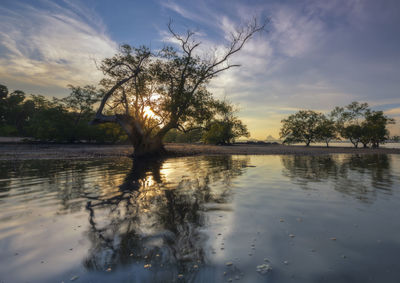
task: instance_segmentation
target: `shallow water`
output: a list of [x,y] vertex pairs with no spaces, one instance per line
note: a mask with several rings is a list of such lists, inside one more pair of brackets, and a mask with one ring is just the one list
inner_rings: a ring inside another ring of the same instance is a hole
[[[70,161],[48,160],[12,162],[0,161],[0,282],[160,282],[255,282],[399,282],[400,270],[400,156],[396,155],[335,155],[331,156],[211,156],[176,158],[163,161],[132,164],[130,159],[76,160]],[[262,275],[256,268],[265,263],[272,269]]]

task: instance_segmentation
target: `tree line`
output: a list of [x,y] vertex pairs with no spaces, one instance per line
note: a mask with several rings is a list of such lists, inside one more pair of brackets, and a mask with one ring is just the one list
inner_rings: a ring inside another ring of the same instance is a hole
[[88,125],[95,113],[93,109],[94,104],[99,101],[99,96],[91,86],[79,87],[70,86],[71,93],[66,97],[62,99],[53,98],[49,99],[42,95],[26,95],[22,90],[16,90],[10,93],[7,86],[0,85],[0,136],[13,136],[34,138],[34,140],[50,142],[66,142],[71,143],[81,141],[103,143],[113,143],[126,141],[126,136],[122,130],[116,125],[108,124],[100,125],[93,127]]
[[[107,123],[95,125],[89,125],[95,115],[94,110],[102,95],[94,86],[77,87],[69,85],[71,91],[69,95],[61,99],[55,98],[49,99],[42,95],[27,94],[20,90],[9,92],[8,87],[0,84],[0,136],[27,137],[32,138],[37,141],[72,143],[76,142],[99,143],[126,143],[128,138],[125,132],[117,123]],[[249,136],[246,126],[237,117],[235,107],[227,101],[220,101],[215,107],[215,112],[209,117],[204,126],[185,132],[172,129],[164,136],[164,142],[172,142],[189,143],[200,142],[212,144],[231,144],[238,136]]]
[[337,141],[343,139],[348,140],[357,148],[361,143],[365,149],[366,147],[378,148],[380,144],[389,139],[389,132],[386,125],[394,124],[394,119],[388,117],[381,111],[375,111],[370,109],[367,103],[354,102],[344,107],[335,107],[328,115],[311,110],[301,110],[282,120],[282,124],[280,136],[284,143],[288,144],[297,143],[304,143],[307,147],[311,143],[320,142],[324,142],[328,148],[331,141]]

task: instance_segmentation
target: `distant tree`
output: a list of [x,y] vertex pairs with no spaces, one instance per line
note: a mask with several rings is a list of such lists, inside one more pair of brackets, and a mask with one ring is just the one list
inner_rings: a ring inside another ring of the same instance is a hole
[[382,111],[367,111],[365,116],[365,120],[362,126],[364,130],[362,140],[363,138],[364,147],[366,147],[364,142],[371,143],[372,147],[377,148],[379,147],[380,143],[384,143],[389,137],[389,132],[386,127],[389,124],[394,124],[394,120],[384,115]]
[[0,124],[8,125],[2,129],[4,130],[0,130],[1,134],[14,136],[23,133],[23,129],[24,123],[27,118],[24,108],[25,92],[18,90],[13,91],[12,93],[8,93],[8,90],[6,86],[0,86],[2,93],[0,100]]
[[338,138],[337,135],[337,129],[334,120],[326,117],[325,115],[321,115],[319,120],[318,123],[316,131],[317,133],[317,139],[318,141],[325,142],[327,147],[329,147],[329,143],[333,140],[335,140]]
[[336,127],[339,132],[343,138],[349,139],[352,144],[353,144],[356,149],[361,141],[363,130],[361,126],[362,122],[365,118],[367,111],[369,111],[367,103],[352,102],[352,103],[344,107],[337,107],[331,112],[331,116],[335,121]]
[[202,128],[197,128],[187,132],[183,132],[176,129],[171,129],[165,136],[163,140],[166,143],[191,143],[198,142],[201,140],[203,133],[204,129]]
[[93,113],[93,108],[94,104],[100,100],[102,93],[96,90],[96,87],[88,85],[83,87],[68,85],[71,91],[71,93],[66,97],[60,100],[70,110],[76,113],[75,125],[79,123],[83,115],[87,114],[92,115]]
[[4,99],[6,98],[8,94],[8,90],[7,86],[3,85],[0,84],[0,99]]
[[1,85],[0,83],[0,126],[4,125],[5,123],[6,102],[6,100],[8,93],[8,89],[5,85]]
[[242,122],[236,115],[237,111],[232,104],[226,102],[222,102],[218,107],[218,112],[221,118],[217,119],[212,119],[208,124],[202,138],[203,142],[210,144],[214,144],[227,145],[231,144],[239,137],[249,137],[250,135],[248,131],[246,126]]
[[319,126],[321,119],[322,121],[323,114],[310,110],[301,110],[296,113],[291,115],[287,118],[282,120],[283,125],[280,132],[280,136],[284,143],[290,144],[293,143],[300,143],[304,142],[308,147],[311,142],[317,142],[319,137],[318,131],[322,129]]
[[362,138],[363,134],[363,130],[361,126],[356,124],[350,124],[352,125],[345,126],[341,131],[341,133],[342,137],[347,139],[353,144],[355,148],[358,148],[358,144],[359,144]]

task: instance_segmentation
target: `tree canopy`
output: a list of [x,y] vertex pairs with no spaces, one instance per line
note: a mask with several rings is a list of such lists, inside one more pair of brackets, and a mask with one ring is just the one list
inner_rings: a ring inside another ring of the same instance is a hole
[[393,124],[394,120],[388,117],[381,111],[374,111],[370,109],[367,103],[354,102],[344,107],[335,107],[328,116],[311,110],[301,110],[285,119],[282,120],[283,123],[280,134],[285,143],[297,143],[304,142],[307,146],[313,142],[325,142],[328,147],[331,140],[339,139],[339,135],[343,138],[348,140],[357,148],[360,142],[367,148],[369,144],[373,147],[379,147],[379,145],[389,139],[389,132],[387,128],[387,124]]
[[281,130],[280,135],[283,140],[283,143],[298,143],[305,142],[307,147],[312,142],[316,142],[319,137],[318,129],[320,128],[320,122],[322,118],[322,114],[311,110],[301,110],[296,113],[291,115],[287,118],[282,120],[283,124]]
[[[222,56],[200,56],[198,50],[201,43],[194,38],[195,33],[189,30],[185,34],[181,35],[175,32],[170,21],[168,27],[171,35],[180,47],[166,46],[156,53],[152,52],[146,47],[132,47],[128,45],[122,45],[118,54],[103,61],[100,67],[106,77],[100,82],[104,89],[101,102],[92,123],[118,123],[125,131],[134,148],[135,156],[163,153],[164,149],[162,142],[163,138],[172,128],[185,132],[201,127],[205,127],[207,122],[217,113],[220,108],[221,102],[215,99],[207,89],[208,82],[220,73],[238,65],[230,62],[230,58],[234,56],[255,33],[262,30],[266,24],[260,24],[255,20],[231,33],[231,39],[223,52]],[[112,112],[111,116],[104,113],[105,108]]]
[[71,91],[70,95],[62,99],[58,99],[54,98],[51,100],[41,95],[27,95],[23,92],[17,89],[9,94],[7,86],[0,85],[0,89],[3,93],[0,97],[0,136],[16,136],[33,138],[35,140],[47,142],[105,142],[109,143],[122,142],[126,139],[126,135],[121,131],[120,126],[107,124],[94,127],[88,125],[94,114],[93,106],[99,98],[96,98],[97,92],[95,93],[93,87],[89,86],[75,88],[71,86]]

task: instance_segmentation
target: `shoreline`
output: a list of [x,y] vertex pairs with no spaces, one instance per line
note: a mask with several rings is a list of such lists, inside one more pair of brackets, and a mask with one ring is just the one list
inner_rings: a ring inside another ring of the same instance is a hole
[[[223,146],[196,144],[186,144],[170,143],[165,145],[166,150],[170,153],[165,157],[193,156],[200,155],[319,155],[342,154],[400,154],[400,149],[396,148],[380,148],[376,149],[368,148],[330,147],[312,146],[308,147],[295,145],[290,146],[286,145],[248,145],[240,144],[228,146]],[[99,145],[77,144],[22,144],[16,143],[14,144],[0,144],[0,160],[21,160],[44,159],[81,159],[123,157],[129,157],[133,151],[132,145]]]

